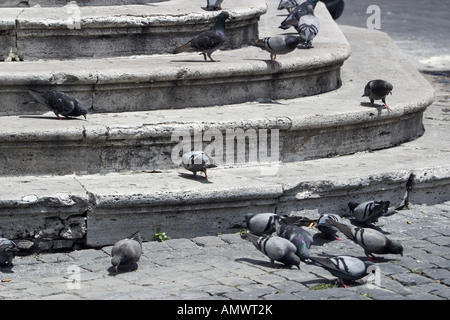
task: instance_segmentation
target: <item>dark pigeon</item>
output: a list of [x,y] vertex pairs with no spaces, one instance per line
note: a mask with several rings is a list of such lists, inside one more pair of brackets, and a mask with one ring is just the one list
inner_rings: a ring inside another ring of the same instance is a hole
[[28,90],[29,93],[34,99],[23,103],[26,104],[39,103],[45,106],[55,113],[56,116],[61,119],[60,115],[61,115],[67,118],[74,117],[83,116],[86,120],[86,114],[88,113],[88,109],[78,100],[63,92],[52,90],[41,92],[34,90]]
[[201,52],[203,55],[206,62],[208,56],[211,62],[215,61],[211,56],[211,54],[222,46],[226,40],[225,21],[231,17],[227,11],[222,11],[218,16],[216,21],[214,25],[209,29],[202,32],[197,36],[185,44],[181,46],[174,49],[173,53],[176,54],[183,52]]
[[13,241],[5,238],[0,238],[0,266],[3,267],[10,267],[12,266],[12,262],[15,255],[19,250],[16,245]]
[[202,151],[191,151],[183,154],[182,159],[182,164],[184,168],[192,172],[195,177],[198,170],[204,173],[206,179],[208,179],[207,173],[207,169],[217,167],[212,160],[207,154]]
[[310,259],[313,263],[313,264],[321,267],[329,271],[330,273],[338,278],[340,283],[345,287],[347,287],[344,281],[354,281],[362,278],[370,272],[368,270],[371,264],[365,262],[355,257],[351,256],[320,257],[315,257],[311,256]]
[[282,263],[288,267],[295,266],[300,270],[300,258],[296,254],[297,249],[293,243],[288,240],[281,237],[275,236],[258,236],[251,233],[247,233],[240,236],[243,238],[251,242],[256,248],[269,258],[272,264],[276,267],[274,262],[278,261]]
[[275,62],[276,56],[289,53],[295,50],[302,40],[300,36],[288,35],[279,35],[271,37],[267,37],[260,39],[256,39],[250,40],[249,44],[260,48],[270,53],[270,59],[272,68],[275,68]]
[[288,224],[284,222],[282,218],[277,218],[279,219],[275,219],[275,227],[277,236],[284,238],[290,241],[295,245],[297,249],[296,253],[299,257],[301,261],[307,261],[310,256],[309,250],[313,242],[313,238],[310,233],[306,230],[298,226],[292,224]]
[[113,247],[111,253],[111,263],[115,271],[120,270],[132,270],[136,267],[142,253],[142,239],[139,232],[135,232],[131,237],[118,241]]
[[377,100],[382,100],[386,108],[390,113],[391,109],[390,108],[387,104],[385,100],[388,94],[392,94],[393,86],[388,82],[384,80],[379,79],[377,80],[372,80],[367,83],[364,89],[364,93],[362,97],[368,96],[373,107],[374,105],[374,101]]
[[379,259],[372,254],[398,254],[403,255],[403,247],[400,242],[390,239],[380,232],[371,228],[363,228],[357,227],[347,224],[340,223],[335,221],[331,219],[328,219],[327,222],[334,226],[346,236],[346,237],[362,247],[367,257],[371,260]]
[[336,227],[331,225],[327,223],[326,222],[327,219],[332,219],[336,221],[336,222],[340,222],[341,221],[341,217],[339,215],[335,214],[322,214],[319,218],[316,226],[319,231],[322,238],[329,240],[342,240],[337,235],[338,230]]

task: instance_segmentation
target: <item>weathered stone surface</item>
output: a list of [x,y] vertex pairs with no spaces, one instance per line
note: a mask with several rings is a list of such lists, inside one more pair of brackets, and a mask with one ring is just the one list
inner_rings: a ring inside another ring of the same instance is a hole
[[[63,7],[46,7],[36,6],[21,8],[8,8],[7,22],[14,19],[15,25],[11,26],[14,30],[15,43],[13,47],[25,60],[94,58],[171,53],[174,48],[187,42],[203,30],[207,29],[213,22],[218,13],[203,10],[196,2],[177,0],[157,2],[150,5],[142,4],[114,6],[79,6],[75,3],[70,3]],[[257,24],[260,16],[266,12],[267,6],[264,2],[253,0],[248,1],[243,5],[241,1],[229,0],[228,5],[233,19],[228,24],[228,39],[223,48],[231,49],[239,47],[258,35]]]

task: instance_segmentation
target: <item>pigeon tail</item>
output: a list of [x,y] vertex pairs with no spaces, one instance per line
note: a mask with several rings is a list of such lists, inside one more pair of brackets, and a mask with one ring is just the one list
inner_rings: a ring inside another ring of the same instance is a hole
[[191,42],[189,42],[181,46],[176,48],[173,50],[173,54],[176,54],[184,52],[189,50],[190,48],[191,50]]

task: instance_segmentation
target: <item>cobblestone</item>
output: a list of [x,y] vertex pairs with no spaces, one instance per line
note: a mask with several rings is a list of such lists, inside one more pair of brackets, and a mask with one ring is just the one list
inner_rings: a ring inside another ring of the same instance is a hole
[[[431,206],[413,206],[408,210],[402,210],[393,216],[381,218],[375,227],[384,231],[392,238],[401,241],[405,247],[404,256],[385,255],[377,264],[380,276],[376,285],[365,277],[347,288],[337,285],[336,278],[321,268],[303,263],[300,270],[294,269],[274,268],[263,254],[256,250],[251,243],[241,239],[239,234],[228,234],[187,239],[173,239],[161,243],[152,241],[143,243],[143,255],[136,271],[109,274],[111,247],[16,257],[12,269],[0,269],[0,298],[8,300],[37,299],[73,300],[82,299],[110,299],[249,300],[255,299],[270,300],[396,300],[410,299],[443,300],[450,298],[449,243],[450,225],[448,221],[450,202]],[[316,236],[315,243],[311,248],[311,255],[324,255],[349,254],[366,259],[361,248],[349,240],[327,242]],[[308,228],[313,234],[318,231],[314,228]]]

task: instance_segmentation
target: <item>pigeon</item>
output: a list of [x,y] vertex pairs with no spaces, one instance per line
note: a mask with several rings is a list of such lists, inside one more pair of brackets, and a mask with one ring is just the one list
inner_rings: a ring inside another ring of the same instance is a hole
[[302,40],[301,37],[292,35],[276,35],[278,36],[267,37],[260,39],[254,39],[250,40],[249,44],[260,48],[270,53],[270,59],[272,68],[275,68],[275,61],[277,54],[286,54],[291,52],[295,50]]
[[317,223],[317,227],[320,232],[321,236],[325,239],[342,240],[337,235],[338,230],[336,227],[326,223],[327,218],[328,219],[332,219],[338,222],[342,219],[340,216],[336,214],[322,214],[319,218]]
[[288,240],[281,237],[275,236],[258,236],[251,233],[241,234],[241,238],[245,239],[253,243],[255,247],[269,258],[272,264],[276,267],[274,261],[278,261],[290,268],[293,265],[300,269],[300,258],[296,254],[297,249],[293,243]]
[[252,213],[246,213],[245,217],[247,229],[252,233],[259,236],[264,235],[272,234],[275,230],[275,220],[277,215],[273,213],[260,213],[256,214]]
[[216,21],[214,25],[209,29],[202,32],[197,36],[185,44],[181,46],[174,49],[173,53],[175,54],[183,52],[200,52],[204,55],[204,60],[207,61],[208,56],[211,62],[216,62],[210,55],[225,43],[226,38],[225,25],[225,20],[230,18],[229,12],[222,11],[218,16]]
[[319,20],[314,14],[314,10],[312,5],[308,5],[306,14],[301,16],[298,22],[296,29],[304,43],[306,48],[312,48],[312,41],[318,33],[320,25]]
[[206,10],[212,11],[221,10],[221,5],[223,1],[224,0],[207,0],[207,3]]
[[111,253],[111,263],[115,271],[119,270],[117,269],[131,270],[135,267],[140,258],[142,251],[142,239],[139,232],[135,232],[131,237],[124,239],[120,240],[114,244]]
[[41,92],[34,90],[28,90],[29,93],[34,99],[23,103],[23,104],[38,103],[42,104],[54,112],[58,119],[63,119],[58,115],[61,115],[67,118],[74,117],[83,116],[86,120],[86,114],[88,113],[88,109],[78,100],[63,92],[52,90]]
[[357,227],[347,224],[337,222],[332,219],[327,219],[327,223],[329,223],[334,226],[346,236],[346,237],[362,247],[363,248],[368,259],[373,261],[379,259],[379,258],[373,255],[373,253],[380,254],[399,254],[403,257],[403,247],[400,242],[390,239],[383,234],[379,231],[369,228],[363,228]]
[[352,201],[347,204],[351,212],[357,221],[368,225],[374,222],[377,222],[378,218],[382,216],[387,216],[391,215],[395,213],[395,211],[389,209],[390,201],[377,201],[371,200],[373,201],[368,201],[359,203]]
[[369,97],[371,103],[374,108],[374,101],[377,100],[382,100],[386,108],[389,112],[391,111],[390,107],[387,105],[385,99],[388,94],[392,94],[393,86],[388,82],[384,80],[378,79],[376,80],[372,80],[367,83],[364,89],[364,93],[361,97]]
[[307,0],[302,3],[294,8],[286,18],[281,23],[279,27],[280,28],[285,30],[291,27],[297,28],[301,17],[306,14],[308,14],[308,5],[310,5],[314,8],[315,8],[318,1],[319,0]]
[[12,261],[15,256],[15,253],[19,251],[19,250],[16,245],[13,241],[5,238],[0,238],[0,266],[5,267],[6,267],[12,266]]
[[279,10],[288,9],[286,10],[290,13],[296,6],[300,5],[300,0],[281,0],[277,8]]
[[301,261],[307,261],[310,256],[309,250],[313,242],[313,238],[310,233],[306,230],[298,226],[292,224],[288,224],[284,222],[282,218],[277,218],[279,219],[275,219],[275,224],[276,232],[277,236],[284,238],[288,240],[294,244],[297,249],[296,252]]
[[184,168],[192,172],[195,177],[198,170],[204,173],[206,179],[208,179],[207,172],[207,168],[213,168],[217,167],[212,160],[207,154],[202,151],[191,151],[183,154],[182,159],[182,164]]
[[315,257],[311,256],[310,259],[313,263],[313,264],[321,267],[329,271],[334,276],[338,277],[340,283],[345,287],[347,287],[344,281],[352,281],[360,279],[367,275],[370,264],[363,261],[358,258],[351,256],[346,256],[342,256],[326,257]]

